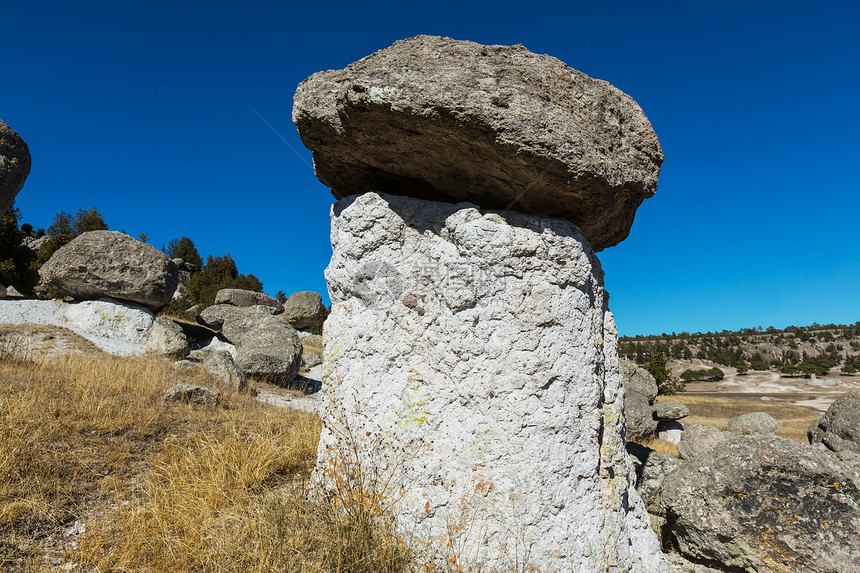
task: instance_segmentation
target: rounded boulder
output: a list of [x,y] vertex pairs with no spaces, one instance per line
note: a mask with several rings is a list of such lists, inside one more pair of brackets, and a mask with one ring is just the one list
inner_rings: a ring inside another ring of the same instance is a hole
[[176,266],[165,254],[153,247],[122,233],[109,231],[91,231],[80,235],[61,248],[38,271],[43,282],[78,300],[96,299],[106,297],[133,302],[157,311],[170,302],[178,283],[178,272]]

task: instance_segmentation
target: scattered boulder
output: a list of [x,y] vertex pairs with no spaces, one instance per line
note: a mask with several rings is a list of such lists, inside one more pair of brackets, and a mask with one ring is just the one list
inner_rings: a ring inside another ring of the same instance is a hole
[[287,322],[271,314],[275,309],[269,306],[238,307],[225,304],[209,306],[197,318],[198,322],[221,332],[226,339],[236,346],[236,361],[241,369],[246,375],[261,378],[274,383],[288,382],[298,374],[301,365],[302,345],[296,332]]
[[1,284],[0,285],[0,299],[4,299],[7,295],[7,291],[6,287]]
[[149,350],[158,354],[169,356],[176,358],[182,358],[188,355],[189,351],[187,339],[181,327],[173,321],[160,316],[156,317],[151,327],[144,337],[146,345]]
[[283,318],[288,321],[290,325],[297,329],[312,328],[318,325],[321,321],[323,308],[322,303],[322,297],[319,293],[308,291],[293,293],[283,305],[284,309]]
[[207,372],[222,382],[234,388],[238,391],[245,391],[247,388],[247,380],[242,370],[228,351],[224,350],[208,352],[203,360],[203,365]]
[[5,291],[5,298],[24,298],[24,295],[18,291],[15,287],[10,285],[10,286],[6,287]]
[[[253,328],[247,331],[237,343],[237,363],[245,374],[274,383],[286,383],[297,376],[301,367],[302,345],[295,330],[282,320],[266,315],[258,314],[259,318],[254,323]],[[225,328],[231,327],[231,323],[226,323]]]
[[521,45],[493,46],[432,36],[419,36],[402,40],[342,69],[318,72],[300,84],[294,97],[293,119],[305,146],[312,150],[317,177],[339,198],[371,191],[447,202],[466,201],[489,209],[510,209],[566,219],[575,223],[596,252],[626,239],[639,204],[655,192],[663,154],[650,122],[633,99],[605,81],[593,79],[550,56],[534,54]]
[[177,286],[177,267],[165,254],[153,247],[122,233],[109,231],[93,231],[83,233],[61,248],[38,271],[43,282],[78,300],[97,299],[105,296],[121,300],[134,302],[154,310],[160,309],[170,301]]
[[[624,444],[623,391],[617,351],[617,332],[603,286],[603,273],[589,245],[571,222],[515,212],[488,212],[467,204],[452,204],[368,193],[336,203],[332,210],[333,257],[325,273],[333,305],[326,323],[326,346],[330,353],[320,400],[322,431],[312,482],[324,491],[336,491],[345,453],[370,476],[383,476],[398,497],[394,518],[406,534],[420,534],[425,550],[444,552],[454,543],[467,546],[471,558],[494,570],[511,570],[527,557],[512,550],[527,544],[529,565],[540,571],[591,571],[666,572],[666,566],[644,505],[633,487],[635,474]],[[466,515],[481,528],[474,538],[465,530],[451,530]],[[422,303],[413,308],[401,302],[409,293]]]
[[778,428],[778,424],[776,420],[765,412],[753,412],[735,417],[727,424],[727,431],[748,435],[755,434],[774,434]]
[[676,402],[662,402],[655,405],[653,409],[652,415],[655,420],[664,421],[672,421],[679,420],[689,415],[689,410],[686,405]]
[[634,436],[647,437],[655,435],[657,431],[657,422],[652,415],[652,405],[657,396],[658,392],[656,381],[649,372],[632,361],[622,357],[620,364],[625,396],[624,409],[628,436]]
[[167,402],[183,402],[198,406],[216,406],[220,401],[220,394],[217,390],[213,390],[200,386],[184,383],[180,383],[164,391],[162,395],[163,400]]
[[[225,323],[231,323],[242,320],[246,321],[253,320],[254,314],[273,315],[275,308],[268,306],[263,306],[239,307],[227,304],[219,304],[206,307],[196,318],[197,322],[207,327],[216,331],[221,331],[224,327]],[[238,341],[231,340],[235,345]],[[249,311],[253,313],[249,315]],[[236,336],[240,336],[237,332]],[[226,337],[230,340],[229,336]]]
[[849,451],[860,454],[860,389],[842,395],[833,402],[823,416],[807,430],[807,434],[810,444],[822,443],[831,450],[837,452]]
[[857,465],[851,466],[822,450],[773,436],[726,433],[714,447],[697,453],[693,460],[679,464],[668,479],[663,480],[659,495],[667,518],[664,533],[670,535],[682,554],[695,561],[720,564],[721,568],[734,571],[791,571],[795,573],[848,573],[860,570],[860,538],[856,534],[860,525],[860,478]]
[[238,307],[265,306],[275,309],[274,315],[283,312],[283,306],[279,301],[264,293],[260,292],[232,288],[230,289],[220,289],[216,295],[215,304],[226,304]]
[[0,215],[6,213],[12,205],[18,193],[22,188],[29,174],[31,166],[31,156],[27,145],[21,137],[4,122],[0,119]]

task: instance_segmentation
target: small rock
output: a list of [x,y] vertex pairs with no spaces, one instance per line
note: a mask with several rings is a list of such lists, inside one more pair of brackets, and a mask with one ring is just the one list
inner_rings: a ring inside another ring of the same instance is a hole
[[14,286],[7,286],[5,296],[7,298],[24,298],[24,295],[19,292]]
[[213,406],[218,404],[220,400],[220,392],[199,386],[183,383],[165,390],[162,396],[164,401],[169,402],[186,402],[194,405],[203,406]]
[[174,368],[183,372],[189,373],[193,372],[197,370],[197,363],[189,360],[184,359],[174,362]]
[[316,366],[322,364],[322,360],[319,354],[310,352],[302,352],[302,370],[307,370]]
[[5,298],[7,294],[7,290],[5,286],[1,285],[0,286],[0,299],[1,299]]
[[662,440],[664,440],[676,445],[680,442],[681,437],[684,431],[684,425],[680,422],[676,420],[667,420],[658,422],[657,427],[657,437]]
[[728,424],[727,431],[733,432],[746,435],[757,434],[774,434],[779,426],[776,420],[766,413],[762,412],[754,412],[735,417]]
[[239,366],[228,351],[224,350],[208,352],[203,361],[203,365],[207,372],[225,384],[227,384],[239,391],[244,391],[247,387],[247,379]]

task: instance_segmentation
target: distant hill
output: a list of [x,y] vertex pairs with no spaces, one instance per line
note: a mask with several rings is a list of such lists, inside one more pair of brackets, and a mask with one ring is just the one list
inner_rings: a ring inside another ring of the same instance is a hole
[[768,370],[775,369],[785,375],[794,376],[826,375],[833,370],[844,373],[853,373],[860,370],[860,321],[850,325],[832,324],[822,325],[815,323],[804,327],[790,326],[781,330],[771,327],[764,329],[760,327],[731,331],[696,333],[691,334],[686,332],[645,336],[623,337],[619,339],[620,354],[641,364],[648,362],[657,353],[672,361],[688,361],[697,360],[735,368],[742,372],[748,370]]

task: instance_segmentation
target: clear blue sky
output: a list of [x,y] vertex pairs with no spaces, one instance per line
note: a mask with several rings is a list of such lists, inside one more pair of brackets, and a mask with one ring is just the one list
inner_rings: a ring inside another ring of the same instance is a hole
[[[860,161],[860,33],[860,6],[855,2],[683,2],[493,3],[473,8],[463,1],[422,3],[310,2],[51,2],[35,1],[2,3],[0,116],[29,142],[34,167],[17,203],[28,223],[46,228],[57,211],[97,206],[112,229],[150,235],[157,248],[176,236],[191,236],[202,255],[231,253],[241,272],[257,274],[268,291],[326,290],[322,272],[330,257],[328,211],[333,199],[308,166],[311,154],[302,145],[290,120],[293,93],[298,82],[316,71],[342,67],[401,38],[423,33],[497,44],[522,43],[534,52],[551,54],[591,76],[607,80],[636,99],[653,124],[666,154],[657,195],[642,205],[628,240],[601,253],[615,318],[623,335],[860,320],[860,196],[856,174]],[[261,120],[256,111],[287,140],[288,146]]]

